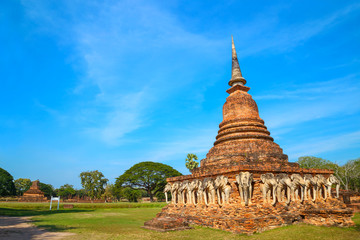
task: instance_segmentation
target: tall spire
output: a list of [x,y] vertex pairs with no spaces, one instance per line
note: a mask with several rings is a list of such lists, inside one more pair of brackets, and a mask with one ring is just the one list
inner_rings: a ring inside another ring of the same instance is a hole
[[232,38],[232,77],[228,84],[231,86],[238,85],[242,85],[246,84],[246,80],[242,77],[242,75],[238,61],[235,47],[233,39],[233,36]]

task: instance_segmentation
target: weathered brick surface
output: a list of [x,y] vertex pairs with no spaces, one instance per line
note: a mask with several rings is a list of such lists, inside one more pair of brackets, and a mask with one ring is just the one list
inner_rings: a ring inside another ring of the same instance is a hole
[[254,193],[253,203],[247,207],[239,203],[238,192],[234,191],[234,195],[232,197],[236,199],[227,205],[221,206],[216,204],[207,206],[203,204],[194,205],[190,204],[185,205],[181,204],[174,205],[170,204],[162,209],[159,217],[168,217],[186,219],[189,223],[199,225],[220,229],[237,233],[245,233],[250,234],[256,232],[260,232],[271,229],[276,227],[288,225],[300,222],[304,222],[309,224],[325,226],[353,226],[351,219],[353,215],[353,211],[340,201],[335,199],[320,200],[314,203],[310,201],[305,201],[304,203],[296,202],[291,202],[288,206],[284,203],[278,203],[274,206],[263,202],[259,192]]
[[150,230],[163,231],[163,232],[167,231],[171,231],[182,230],[191,229],[191,227],[189,227],[188,221],[185,219],[178,216],[174,217],[172,217],[168,215],[161,216],[161,214],[158,214],[157,217],[144,223],[144,224],[143,228],[150,229]]
[[360,212],[360,203],[358,202],[354,203],[347,204],[347,207],[351,208],[355,213],[356,213]]
[[[162,209],[156,218],[144,224],[149,228],[156,229],[179,229],[184,222],[220,229],[237,233],[248,233],[259,232],[281,226],[301,222],[317,225],[334,226],[349,226],[353,225],[352,219],[353,211],[338,199],[329,198],[325,200],[320,198],[313,202],[309,200],[302,202],[292,200],[288,206],[285,202],[278,202],[273,206],[263,201],[260,189],[260,174],[271,173],[275,174],[284,173],[290,175],[296,173],[301,175],[308,174],[315,175],[320,174],[327,178],[334,171],[315,169],[301,169],[297,163],[289,163],[288,158],[278,144],[275,143],[259,114],[257,105],[248,92],[250,88],[242,85],[234,85],[234,83],[246,83],[242,75],[238,64],[234,44],[233,46],[233,74],[229,84],[233,86],[227,91],[229,95],[223,107],[223,120],[220,124],[218,133],[214,145],[209,151],[205,159],[201,159],[201,166],[193,170],[191,175],[180,176],[166,179],[171,184],[176,182],[191,181],[197,179],[214,178],[221,175],[227,176],[232,188],[229,203],[222,206],[215,204],[207,206],[201,203],[196,205],[190,204],[170,204]],[[246,206],[241,202],[240,195],[235,180],[235,175],[241,172],[251,172],[254,177],[252,203]]]
[[[307,200],[302,203],[300,201],[292,202],[288,205],[284,202],[277,202],[275,207],[268,203],[264,203],[260,188],[259,175],[264,172],[254,172],[254,177],[252,204],[245,206],[241,201],[239,192],[235,182],[234,184],[236,171],[232,172],[225,172],[220,173],[229,177],[232,188],[230,203],[222,206],[215,204],[207,206],[204,204],[199,204],[195,205],[191,204],[170,204],[163,208],[157,216],[161,218],[166,217],[185,219],[188,223],[210,227],[238,233],[244,233],[251,234],[255,232],[260,232],[277,227],[288,225],[300,222],[321,226],[353,226],[351,218],[353,215],[353,210],[348,208],[343,202],[335,198],[321,199],[317,199],[314,204],[311,200]],[[187,175],[169,179],[172,181],[190,180],[194,175]],[[318,173],[316,169],[308,170],[305,173]],[[323,175],[330,174],[330,171],[322,171]],[[210,175],[205,175],[201,177],[207,177]]]
[[24,195],[19,198],[19,201],[24,202],[38,202],[47,201],[47,199],[48,198],[44,197],[44,193],[40,190],[39,185],[40,182],[37,180],[32,182],[32,185],[29,190],[27,190],[24,194]]
[[270,163],[281,163],[285,164],[289,161],[287,155],[283,154],[283,150],[274,141],[259,115],[257,104],[247,92],[249,88],[244,89],[244,86],[235,85],[228,90],[229,95],[223,107],[223,121],[219,124],[220,129],[213,147],[201,162],[201,167],[224,165],[228,164],[233,165],[237,163],[247,162]]

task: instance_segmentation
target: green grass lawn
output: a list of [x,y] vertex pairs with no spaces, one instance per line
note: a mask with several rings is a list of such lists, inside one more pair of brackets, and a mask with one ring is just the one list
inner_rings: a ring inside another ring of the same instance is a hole
[[81,208],[81,204],[74,209],[55,211],[50,212],[41,205],[31,205],[27,204],[19,205],[5,205],[0,202],[0,215],[16,216],[33,215],[34,224],[52,231],[63,231],[75,233],[77,235],[69,237],[69,239],[126,239],[130,240],[141,239],[275,239],[304,239],[308,240],[323,239],[345,239],[349,240],[354,239],[360,239],[360,214],[355,215],[354,220],[357,226],[350,228],[324,227],[318,227],[309,225],[301,224],[279,228],[250,236],[242,235],[238,235],[222,231],[203,227],[196,227],[192,230],[162,233],[152,231],[140,228],[146,220],[153,218],[162,209],[150,204],[143,208],[140,208],[141,205],[132,205],[128,208],[118,206],[113,208],[101,208],[97,206],[91,208],[86,204],[87,208]]

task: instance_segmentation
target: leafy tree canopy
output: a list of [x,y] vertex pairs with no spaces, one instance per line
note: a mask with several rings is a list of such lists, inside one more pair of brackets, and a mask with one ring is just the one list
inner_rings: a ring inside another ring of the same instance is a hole
[[199,160],[198,159],[197,155],[191,153],[187,154],[187,158],[185,160],[185,164],[186,168],[187,168],[191,171],[196,168],[197,168],[199,164],[200,163],[195,160]]
[[330,169],[334,170],[339,167],[338,166],[338,165],[328,160],[312,156],[302,156],[304,157],[299,157],[298,161],[297,161],[301,168],[307,168],[326,169]]
[[67,184],[65,184],[58,189],[57,190],[57,195],[63,198],[70,198],[74,195],[76,194],[76,190],[74,189],[73,185]]
[[97,199],[101,197],[105,190],[104,186],[105,187],[108,181],[100,171],[96,170],[94,171],[83,172],[80,174],[81,182],[81,183],[87,194],[91,199],[97,198]]
[[14,196],[16,193],[16,189],[14,184],[12,175],[5,170],[1,168],[0,169],[0,196]]
[[166,183],[166,178],[183,175],[181,173],[169,166],[161,163],[149,162],[143,162],[136,164],[125,172],[125,173],[117,178],[115,185],[119,188],[129,187],[133,189],[141,189],[145,190],[148,194],[151,201],[153,201],[153,197],[157,192],[162,191]]
[[305,156],[299,158],[298,162],[301,168],[308,168],[329,169],[334,170],[334,174],[340,181],[342,186],[347,190],[351,190],[360,191],[360,158],[353,160],[347,161],[344,165],[340,166],[328,160],[311,156]]
[[335,174],[340,177],[341,184],[345,187],[346,190],[353,189],[351,190],[359,191],[360,189],[360,158],[356,159],[347,161],[344,165],[335,170]]
[[127,187],[122,190],[122,195],[131,202],[137,202],[139,198],[141,198],[142,195],[141,190],[137,189],[133,189],[129,187]]
[[77,190],[74,191],[76,191],[75,195],[80,198],[84,197],[85,195],[86,197],[86,193],[85,189],[81,189]]
[[110,200],[115,200],[119,201],[123,195],[122,189],[116,188],[118,187],[114,186],[116,185],[111,183],[106,185],[105,190],[102,196],[105,198],[105,201]]
[[[155,195],[158,201],[162,201],[165,200],[165,196],[164,192],[157,192]],[[171,200],[171,197],[170,198]]]
[[54,193],[54,189],[52,185],[50,184],[48,184],[42,183],[40,181],[39,185],[39,189],[43,192],[44,192],[45,197],[49,197],[53,196],[55,192]]
[[20,196],[30,188],[32,183],[30,179],[20,178],[14,181],[15,186],[17,195]]

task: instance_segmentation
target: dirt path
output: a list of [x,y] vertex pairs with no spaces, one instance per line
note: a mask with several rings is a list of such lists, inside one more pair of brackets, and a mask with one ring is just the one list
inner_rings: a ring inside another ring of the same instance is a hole
[[0,239],[15,240],[29,240],[27,239],[36,240],[56,240],[61,239],[68,236],[74,235],[73,233],[59,232],[50,232],[43,229],[38,228],[33,225],[29,217],[8,217],[0,216]]

